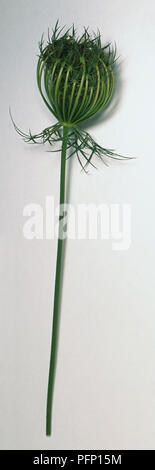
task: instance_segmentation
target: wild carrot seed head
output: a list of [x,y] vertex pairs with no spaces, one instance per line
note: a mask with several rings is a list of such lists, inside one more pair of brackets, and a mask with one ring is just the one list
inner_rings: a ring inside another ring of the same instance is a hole
[[84,32],[81,37],[76,37],[75,27],[68,29],[65,33],[61,34],[64,28],[60,29],[57,22],[51,37],[48,34],[48,41],[44,47],[43,36],[39,45],[40,51],[37,67],[37,81],[40,93],[48,109],[53,113],[57,120],[56,124],[47,127],[38,134],[32,134],[30,130],[28,134],[19,129],[11,117],[14,126],[19,135],[23,137],[24,141],[38,144],[63,142],[63,137],[62,128],[68,125],[69,129],[67,140],[67,149],[72,149],[69,158],[75,153],[82,168],[86,172],[88,164],[94,166],[92,160],[94,155],[103,160],[106,165],[105,157],[116,159],[129,159],[133,157],[125,157],[117,153],[112,149],[105,148],[96,143],[92,136],[77,124],[88,119],[89,119],[108,104],[113,94],[115,77],[114,68],[116,53],[116,46],[114,49],[109,43],[102,47],[100,33],[94,34],[92,38],[88,33],[88,29],[84,28]]
[[76,38],[75,30],[73,25],[72,31],[68,30],[62,35],[57,22],[51,38],[49,36],[47,45],[44,47],[42,38],[40,45],[40,53],[37,68],[37,79],[40,92],[46,103],[58,120],[64,124],[73,125],[90,118],[108,104],[114,89],[114,77],[113,68],[115,60],[116,51],[108,44],[102,47],[100,33],[91,37],[85,27],[84,32],[81,37]]

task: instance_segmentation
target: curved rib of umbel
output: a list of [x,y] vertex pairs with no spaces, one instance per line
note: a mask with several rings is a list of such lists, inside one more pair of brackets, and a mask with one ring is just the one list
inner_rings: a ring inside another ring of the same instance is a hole
[[111,65],[106,66],[103,60],[100,58],[98,64],[94,65],[93,76],[94,74],[94,87],[92,84],[92,75],[90,78],[86,70],[85,60],[82,56],[80,60],[81,65],[77,74],[77,78],[71,79],[72,71],[72,66],[67,64],[64,59],[63,63],[59,58],[55,63],[52,70],[46,64],[47,59],[45,59],[41,56],[38,61],[37,72],[37,81],[40,93],[45,103],[49,109],[62,124],[72,126],[91,117],[108,104],[112,95],[114,88],[114,75]]

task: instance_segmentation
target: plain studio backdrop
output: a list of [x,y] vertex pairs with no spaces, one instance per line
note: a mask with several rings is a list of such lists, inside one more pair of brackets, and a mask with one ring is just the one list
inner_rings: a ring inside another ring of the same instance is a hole
[[[154,449],[155,443],[155,295],[154,291],[155,233],[154,214],[155,210],[154,183],[155,166],[154,143],[154,94],[155,6],[153,0],[97,0],[93,3],[86,0],[43,0],[1,0],[1,98],[0,102],[1,118],[1,146],[0,169],[1,191],[0,265],[1,275],[0,287],[1,295],[0,386],[0,448],[6,449]],[[86,128],[101,145],[117,149],[121,154],[137,156],[135,160],[124,162],[109,162],[109,168],[99,163],[97,171],[90,169],[90,176],[82,173],[77,159],[73,158],[67,168],[70,172],[69,201],[76,208],[78,204],[105,204],[110,208],[112,204],[129,205],[131,209],[131,242],[128,249],[114,250],[111,239],[83,240],[67,240],[66,247],[57,369],[55,387],[53,413],[53,436],[45,437],[45,415],[55,271],[56,255],[56,239],[29,240],[24,237],[23,228],[25,221],[23,210],[29,203],[40,204],[45,217],[45,205],[47,196],[53,197],[57,206],[59,195],[60,153],[48,153],[48,147],[25,144],[15,132],[8,111],[10,105],[15,122],[21,129],[35,133],[55,122],[42,100],[36,85],[36,67],[39,41],[43,32],[47,38],[48,28],[52,31],[58,17],[62,26],[70,27],[73,23],[80,35],[84,26],[89,26],[90,32],[100,30],[103,42],[116,41],[119,60],[119,83],[112,103],[106,113],[87,124]]]

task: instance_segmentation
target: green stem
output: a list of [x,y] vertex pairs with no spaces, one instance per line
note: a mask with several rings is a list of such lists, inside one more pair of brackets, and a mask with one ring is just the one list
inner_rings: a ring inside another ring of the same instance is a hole
[[[63,235],[63,221],[64,213],[61,213],[61,206],[59,212],[59,229],[57,251],[56,273],[55,280],[54,305],[53,310],[53,317],[52,334],[51,349],[49,371],[48,385],[47,398],[46,423],[46,434],[47,436],[51,435],[51,422],[52,408],[54,385],[56,365],[57,348],[58,338],[59,314],[60,292],[61,271],[62,259]],[[66,159],[67,139],[69,128],[64,126],[63,129],[63,139],[61,157],[61,164],[60,187],[60,207],[65,201],[65,177]]]

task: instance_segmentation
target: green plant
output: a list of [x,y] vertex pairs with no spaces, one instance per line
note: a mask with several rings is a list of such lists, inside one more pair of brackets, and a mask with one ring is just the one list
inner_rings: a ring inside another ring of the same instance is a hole
[[[48,36],[48,42],[44,47],[43,36],[39,45],[40,51],[37,67],[37,82],[40,93],[46,105],[57,120],[56,124],[46,128],[37,135],[27,134],[23,132],[13,123],[16,130],[24,139],[26,142],[39,143],[44,143],[48,142],[51,146],[54,142],[61,142],[61,163],[60,186],[60,205],[64,204],[65,200],[66,153],[68,149],[73,148],[69,156],[76,155],[83,170],[86,171],[89,164],[94,165],[92,158],[95,155],[101,159],[105,156],[112,158],[124,159],[125,157],[115,153],[113,150],[103,148],[94,141],[90,134],[80,127],[80,123],[89,119],[108,105],[113,94],[115,81],[115,70],[116,50],[109,44],[102,46],[100,33],[91,37],[88,32],[88,29],[84,28],[84,32],[81,37],[76,38],[74,26],[63,34],[57,23],[53,31],[52,37]],[[46,426],[46,434],[51,435],[51,419],[55,372],[58,334],[61,271],[63,239],[62,226],[62,220],[64,215],[60,213],[59,220],[59,227],[56,269],[52,336],[47,401]]]

